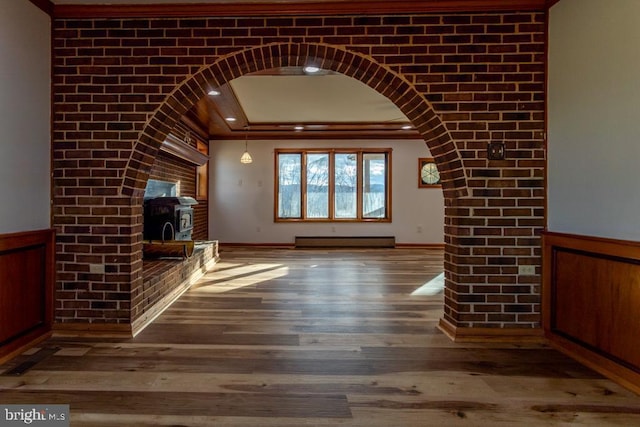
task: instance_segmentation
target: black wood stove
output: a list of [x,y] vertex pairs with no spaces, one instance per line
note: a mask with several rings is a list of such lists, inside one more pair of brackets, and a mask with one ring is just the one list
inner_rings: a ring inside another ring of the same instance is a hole
[[171,240],[191,240],[192,236],[194,211],[192,206],[199,203],[192,197],[157,197],[144,200],[144,230],[143,232],[145,240],[160,240],[164,241]]

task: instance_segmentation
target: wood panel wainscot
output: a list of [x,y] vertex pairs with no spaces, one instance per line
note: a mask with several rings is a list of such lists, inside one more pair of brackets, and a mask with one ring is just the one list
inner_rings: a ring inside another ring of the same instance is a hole
[[55,275],[55,254],[54,231],[50,229],[0,235],[0,363],[9,359],[29,347],[48,337],[51,332],[53,320],[53,290]]
[[545,232],[543,236],[543,326],[550,343],[585,364],[640,394],[640,321],[638,315],[640,304],[640,243],[600,238]]

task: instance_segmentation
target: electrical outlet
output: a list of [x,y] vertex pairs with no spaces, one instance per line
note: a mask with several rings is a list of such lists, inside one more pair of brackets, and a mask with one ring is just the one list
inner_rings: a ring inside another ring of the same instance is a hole
[[505,160],[505,144],[502,142],[490,142],[487,146],[487,158],[490,160]]
[[417,228],[417,233],[422,233],[423,229],[421,225],[418,225]]
[[93,274],[105,274],[105,265],[103,264],[91,264],[89,265],[90,269],[90,273]]
[[521,275],[525,275],[529,276],[534,275],[536,274],[535,267],[535,265],[519,265],[518,268],[518,274]]

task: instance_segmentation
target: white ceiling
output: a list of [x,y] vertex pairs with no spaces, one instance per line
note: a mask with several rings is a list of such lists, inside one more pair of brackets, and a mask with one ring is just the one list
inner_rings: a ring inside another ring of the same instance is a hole
[[376,123],[399,122],[408,122],[408,120],[398,108],[384,96],[357,80],[341,74],[312,76],[296,75],[291,76],[253,75],[244,76],[231,81],[231,85],[250,123],[315,123],[345,123],[368,122]]

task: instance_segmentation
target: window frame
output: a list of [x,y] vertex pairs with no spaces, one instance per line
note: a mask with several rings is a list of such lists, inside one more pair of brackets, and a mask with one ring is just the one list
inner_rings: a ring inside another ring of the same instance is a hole
[[[274,149],[274,222],[294,222],[347,223],[387,223],[392,221],[392,148],[308,148],[303,149],[289,148]],[[328,208],[329,212],[327,218],[307,218],[307,154],[329,154],[329,193]],[[353,154],[357,155],[356,201],[356,218],[335,218],[335,154]],[[385,216],[381,218],[365,217],[363,212],[364,190],[364,174],[363,155],[368,154],[381,154],[385,154]],[[297,218],[279,218],[279,192],[280,188],[279,159],[280,154],[300,154],[301,158],[300,185],[300,210],[301,216]]]

